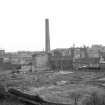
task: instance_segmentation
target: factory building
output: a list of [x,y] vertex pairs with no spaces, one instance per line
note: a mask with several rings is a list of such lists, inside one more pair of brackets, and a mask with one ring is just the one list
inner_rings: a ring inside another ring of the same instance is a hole
[[[92,48],[86,47],[87,46],[79,47],[75,48],[74,45],[72,48],[60,49],[56,49],[51,51],[50,48],[50,43],[49,26],[49,20],[47,19],[45,19],[45,51],[43,51],[37,52],[32,55],[32,71],[36,71],[49,70],[70,70],[72,69],[79,70],[77,69],[85,66],[94,67],[98,68],[97,67],[101,64],[102,66],[102,68],[104,68],[105,62],[103,63],[102,61],[102,63],[99,62],[100,58],[100,54],[103,52],[101,51],[103,48],[99,49],[101,48],[98,46],[92,46]],[[105,52],[104,54],[104,59],[105,57]]]
[[50,42],[49,27],[49,20],[47,19],[45,19],[45,51],[38,52],[34,54],[33,53],[32,60],[32,71],[48,70],[52,70],[51,69],[55,70],[59,69],[60,70],[70,70],[68,69],[72,68],[72,57],[70,55],[70,50],[61,50],[59,53],[59,50],[57,50],[51,51],[50,48]]
[[33,71],[44,70],[49,70],[50,68],[50,62],[49,61],[50,57],[49,53],[43,52],[39,52],[35,54],[33,54],[32,59],[33,63],[32,61],[32,69]]

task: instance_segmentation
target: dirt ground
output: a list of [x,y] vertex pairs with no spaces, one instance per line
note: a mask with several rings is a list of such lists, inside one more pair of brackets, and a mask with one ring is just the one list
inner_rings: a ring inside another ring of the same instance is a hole
[[[98,91],[102,93],[103,93],[104,89],[105,89],[104,84],[105,86],[105,73],[103,72],[83,72],[78,71],[74,72],[62,72],[64,71],[56,72],[51,72],[45,71],[47,72],[38,72],[30,73],[32,72],[22,73],[5,73],[1,75],[0,76],[0,83],[7,88],[14,88],[18,89],[23,92],[34,95],[38,94],[46,100],[52,102],[72,104],[73,102],[73,101],[70,97],[73,92],[80,93],[81,95],[81,99],[86,95],[87,95],[94,91]],[[0,105],[2,105],[1,103]]]

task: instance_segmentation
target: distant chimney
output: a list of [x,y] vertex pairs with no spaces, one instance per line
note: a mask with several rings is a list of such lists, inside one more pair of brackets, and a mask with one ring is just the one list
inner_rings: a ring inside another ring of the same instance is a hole
[[50,51],[50,42],[49,29],[49,19],[45,19],[45,52],[49,53]]

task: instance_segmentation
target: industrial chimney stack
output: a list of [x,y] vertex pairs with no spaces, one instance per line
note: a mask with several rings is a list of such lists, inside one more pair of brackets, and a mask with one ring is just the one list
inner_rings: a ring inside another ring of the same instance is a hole
[[49,29],[49,19],[45,19],[45,52],[49,53],[50,51],[50,42]]

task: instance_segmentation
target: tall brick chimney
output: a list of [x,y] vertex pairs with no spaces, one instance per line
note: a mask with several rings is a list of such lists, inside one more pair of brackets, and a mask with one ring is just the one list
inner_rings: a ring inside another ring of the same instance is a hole
[[45,52],[49,53],[50,51],[50,41],[49,28],[49,19],[45,19]]

